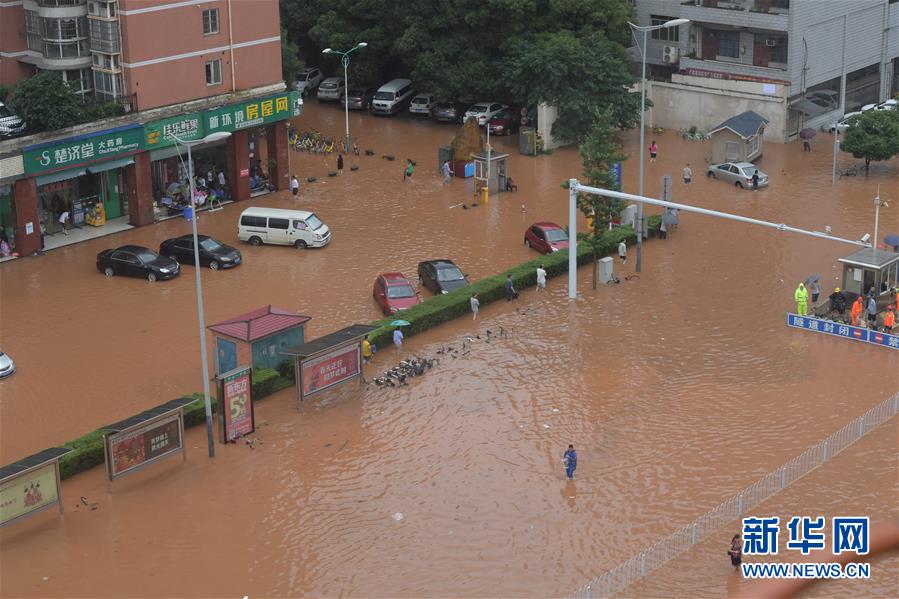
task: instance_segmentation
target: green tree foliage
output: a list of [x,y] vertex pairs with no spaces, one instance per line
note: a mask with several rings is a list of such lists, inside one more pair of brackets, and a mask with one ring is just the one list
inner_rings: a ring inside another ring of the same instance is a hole
[[418,89],[433,93],[442,99],[469,102],[494,99],[531,106],[541,101],[558,103],[561,115],[553,133],[571,141],[579,140],[590,130],[592,113],[599,104],[612,106],[616,126],[631,127],[638,116],[639,98],[625,92],[635,79],[631,74],[633,63],[622,47],[630,41],[630,31],[625,21],[632,16],[632,9],[625,0],[433,0],[426,2],[396,2],[392,0],[281,0],[282,23],[307,60],[335,73],[339,70],[339,59],[319,55],[326,46],[345,51],[361,40],[370,45],[352,56],[350,79],[357,83],[378,84],[391,77],[410,76]]
[[0,101],[5,103],[11,91],[10,87],[4,85],[0,85]]
[[[584,182],[590,186],[621,191],[610,168],[614,163],[626,160],[627,156],[623,153],[620,145],[615,138],[611,109],[595,110],[592,116],[593,126],[581,144],[580,149]],[[577,206],[593,224],[592,230],[578,239],[594,249],[593,287],[596,288],[597,270],[596,261],[603,233],[609,227],[614,216],[619,214],[625,207],[624,201],[588,194],[577,194]]]
[[81,99],[57,74],[46,71],[18,82],[14,87],[9,102],[11,110],[25,120],[30,131],[44,131],[60,129],[83,122],[83,108]]
[[287,83],[289,88],[299,71],[303,68],[304,64],[300,57],[299,47],[288,39],[288,35],[287,30],[282,27],[281,32],[281,48],[282,76]]
[[840,149],[851,153],[855,158],[864,158],[867,171],[872,161],[886,161],[899,154],[899,111],[881,111],[871,110],[855,117],[853,124],[846,129],[845,136]]

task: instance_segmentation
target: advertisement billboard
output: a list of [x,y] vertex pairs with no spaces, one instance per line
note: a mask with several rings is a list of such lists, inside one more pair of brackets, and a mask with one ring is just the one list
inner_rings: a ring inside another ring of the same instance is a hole
[[221,413],[222,431],[222,442],[226,443],[237,438],[254,432],[255,428],[254,412],[251,395],[251,367],[241,367],[218,376],[219,394],[219,403],[222,407]]
[[114,480],[134,470],[159,460],[172,454],[183,450],[182,425],[181,421],[182,415],[180,409],[176,412],[164,415],[135,427],[107,436],[107,467],[109,480]]
[[353,378],[361,374],[361,347],[359,341],[349,345],[345,345],[325,354],[304,360],[300,362],[301,396],[304,400],[308,396],[339,383]]
[[23,152],[26,173],[31,174],[63,169],[97,162],[106,159],[118,158],[135,153],[144,148],[144,128],[135,124],[70,138],[63,140],[26,147]]
[[27,516],[56,504],[59,499],[59,492],[57,470],[58,464],[54,461],[24,473],[3,483],[0,487],[0,526],[4,526],[9,523],[20,518]]

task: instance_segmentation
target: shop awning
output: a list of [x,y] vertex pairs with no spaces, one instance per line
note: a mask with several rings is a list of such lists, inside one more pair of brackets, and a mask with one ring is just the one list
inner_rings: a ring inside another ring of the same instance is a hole
[[88,171],[93,174],[107,171],[123,167],[134,163],[133,157],[128,157],[88,166]]
[[75,169],[53,173],[48,175],[38,176],[36,179],[36,184],[40,186],[65,180],[82,176],[86,174],[86,169]]

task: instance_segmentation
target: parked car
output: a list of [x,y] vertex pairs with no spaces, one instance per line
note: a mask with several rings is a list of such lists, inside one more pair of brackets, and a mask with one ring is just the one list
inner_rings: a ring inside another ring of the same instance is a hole
[[324,78],[320,69],[313,67],[305,68],[298,74],[294,83],[295,90],[300,92],[302,96],[304,96],[313,91],[315,91]]
[[331,241],[331,234],[329,228],[314,213],[306,211],[259,207],[250,207],[243,211],[238,222],[238,239],[256,246],[267,244],[290,245],[298,249],[305,249],[309,247],[323,247]]
[[889,99],[876,106],[875,110],[881,111],[886,110],[899,110],[899,100],[895,99]]
[[7,355],[4,352],[0,351],[0,378],[5,378],[14,374],[16,369],[14,361]]
[[345,89],[344,79],[341,77],[331,77],[322,81],[319,85],[317,92],[317,98],[321,101],[339,101]]
[[19,135],[25,132],[27,125],[25,121],[20,117],[16,115],[6,106],[0,101],[0,137],[9,137]]
[[838,131],[842,133],[849,127],[853,119],[863,113],[860,111],[853,112],[847,113],[840,119],[836,122],[831,124],[827,129],[830,132]]
[[544,254],[555,252],[569,247],[569,241],[568,234],[560,225],[550,222],[538,222],[530,226],[526,231],[524,237],[524,244],[528,247],[535,249]]
[[385,315],[390,315],[420,303],[421,299],[418,293],[406,277],[400,272],[381,273],[375,280],[373,286],[373,297]]
[[340,99],[341,103],[346,103],[348,109],[357,110],[369,110],[375,92],[374,88],[356,87],[352,87],[342,94]]
[[395,79],[380,87],[375,94],[371,106],[371,112],[374,114],[386,114],[390,115],[395,114],[408,106],[412,98],[416,93],[411,80],[407,79]]
[[488,127],[491,134],[498,135],[511,135],[519,130],[520,124],[520,116],[518,112],[513,110],[503,110],[492,117],[488,122]]
[[421,284],[435,294],[444,294],[457,289],[468,286],[469,283],[467,277],[451,260],[445,259],[425,261],[418,264],[418,276]]
[[508,108],[508,106],[495,102],[480,102],[471,106],[466,112],[464,116],[464,120],[475,117],[479,126],[485,126],[489,120],[502,110]]
[[462,123],[466,108],[466,105],[454,102],[441,102],[434,105],[431,111],[431,116],[433,120],[440,122]]
[[743,188],[752,188],[752,176],[757,171],[759,176],[758,187],[767,187],[768,183],[768,176],[755,165],[749,162],[739,162],[737,163],[726,163],[709,165],[707,172],[707,176],[711,178],[717,178],[727,182],[734,183],[736,187]]
[[180,275],[180,267],[177,261],[163,256],[145,247],[133,245],[126,245],[117,248],[103,250],[97,256],[96,266],[98,271],[109,277],[116,275],[130,276],[140,278],[145,278],[151,282],[161,279],[170,279]]
[[[242,259],[241,253],[236,249],[206,235],[198,235],[200,264],[214,270],[234,267],[240,264]],[[189,234],[165,240],[160,246],[160,254],[184,264],[194,266],[193,236]]]
[[436,104],[433,94],[424,93],[420,93],[412,98],[408,109],[410,113],[427,116],[429,115],[431,110]]

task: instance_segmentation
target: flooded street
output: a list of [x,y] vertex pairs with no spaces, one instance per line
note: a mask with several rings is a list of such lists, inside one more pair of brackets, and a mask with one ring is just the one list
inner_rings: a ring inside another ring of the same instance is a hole
[[[683,525],[897,391],[899,384],[897,352],[794,330],[783,325],[797,282],[819,272],[825,296],[837,281],[836,259],[855,250],[850,246],[681,212],[681,225],[666,239],[645,244],[643,272],[634,279],[634,249],[626,266],[614,265],[621,284],[591,290],[589,268],[579,270],[579,299],[568,302],[565,276],[550,280],[546,294],[527,289],[516,303],[484,305],[476,323],[464,317],[407,340],[407,353],[443,358],[438,367],[397,390],[351,383],[297,410],[293,388],[257,404],[258,446],[222,446],[214,463],[205,458],[205,429],[188,431],[188,464],[175,459],[116,483],[108,496],[101,468],[64,482],[65,517],[44,514],[3,531],[0,595],[41,597],[202,596],[556,596],[566,593]],[[348,159],[361,170],[330,179],[336,157],[293,153],[293,169],[304,182],[299,202],[282,193],[201,215],[199,230],[241,248],[245,262],[233,271],[203,271],[207,324],[270,304],[307,314],[306,339],[380,317],[370,296],[377,273],[398,269],[412,278],[420,260],[450,257],[473,281],[537,256],[522,244],[525,227],[540,220],[567,224],[567,194],[558,184],[580,173],[580,156],[570,147],[539,158],[519,156],[516,137],[496,141],[495,148],[510,151],[509,171],[521,189],[471,210],[449,207],[472,198],[462,179],[445,186],[437,172],[437,147],[449,143],[456,129],[410,119],[350,114],[351,134],[376,156]],[[0,453],[4,464],[201,387],[192,266],[176,280],[157,283],[99,275],[93,264],[98,250],[131,242],[157,248],[161,240],[189,232],[189,223],[176,219],[0,265],[0,346],[17,361],[17,375],[0,382]],[[873,195],[896,201],[899,160],[872,165],[871,177],[846,178],[830,189],[831,137],[819,133],[809,154],[796,145],[767,144],[759,165],[772,178],[769,189],[745,192],[702,176],[709,144],[682,141],[670,131],[658,136],[659,160],[646,166],[646,195],[659,196],[663,174],[674,176],[673,200],[815,230],[831,225],[835,236],[855,238],[873,230]],[[249,205],[313,209],[331,229],[334,242],[320,250],[244,246],[236,241],[237,215]],[[858,484],[858,502],[831,505],[885,520],[897,487],[895,461]],[[341,133],[342,111],[310,101],[294,127]],[[695,586],[717,590],[730,571],[723,567],[699,571],[681,586],[652,586],[648,593],[694,595]],[[444,346],[503,326],[509,338],[476,341],[467,357],[436,353]],[[879,457],[896,451],[895,420],[862,444]],[[623,190],[637,191],[637,132],[629,133]],[[560,454],[572,442],[580,455],[575,482],[565,481]],[[880,216],[880,236],[899,232],[899,202]],[[393,350],[379,353],[368,375],[396,364]],[[798,482],[795,503],[804,508],[816,491]],[[406,157],[419,161],[413,180],[403,183],[401,170]],[[689,190],[678,175],[688,160],[697,174]],[[76,506],[81,495],[99,504],[95,511]]]

